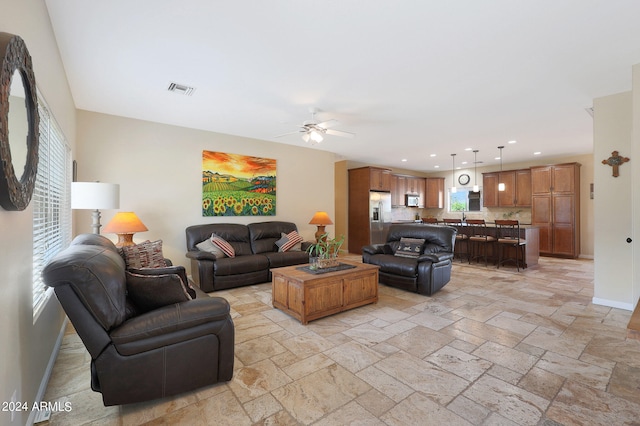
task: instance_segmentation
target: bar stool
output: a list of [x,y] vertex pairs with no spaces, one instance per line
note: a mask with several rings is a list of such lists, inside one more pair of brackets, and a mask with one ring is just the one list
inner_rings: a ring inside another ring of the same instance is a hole
[[422,223],[429,224],[437,224],[438,222],[437,218],[431,217],[423,217],[422,219],[421,217]]
[[[518,220],[497,220],[496,218],[495,222],[497,229],[498,255],[498,269],[502,263],[510,261],[515,261],[518,272],[521,260],[524,268],[527,268],[524,261],[526,250],[526,240],[520,237],[520,229]],[[515,247],[515,258],[511,257],[503,259],[504,250],[510,247]]]
[[[463,226],[461,219],[453,219],[443,218],[443,224],[457,227],[458,231],[456,235],[456,244],[454,250],[454,257],[456,253],[462,262],[464,256],[469,260],[470,253],[469,246],[469,236],[467,233],[466,227]],[[466,250],[458,250],[459,246],[461,248],[463,247],[460,245],[464,243],[464,249]]]
[[484,258],[485,266],[487,266],[488,248],[488,244],[493,244],[496,240],[496,238],[487,234],[486,223],[484,219],[467,219],[466,222],[470,228],[469,237],[470,252],[469,263],[474,259]]

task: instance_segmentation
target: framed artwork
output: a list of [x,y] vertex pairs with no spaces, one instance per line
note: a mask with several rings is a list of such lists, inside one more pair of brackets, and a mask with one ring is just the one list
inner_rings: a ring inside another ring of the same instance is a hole
[[202,213],[204,217],[217,216],[274,216],[276,212],[276,160],[258,157],[210,151],[202,151]]

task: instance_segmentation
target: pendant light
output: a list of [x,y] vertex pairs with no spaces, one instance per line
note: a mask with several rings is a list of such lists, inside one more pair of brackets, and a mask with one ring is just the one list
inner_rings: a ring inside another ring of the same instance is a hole
[[[500,151],[500,178],[501,180],[502,172],[502,149],[505,147],[503,146],[499,146],[498,148]],[[505,191],[506,187],[505,188],[505,183],[501,182],[499,182],[498,187],[498,191]]]
[[457,189],[455,185],[455,158],[456,154],[454,153],[455,154],[451,154],[452,158],[452,165],[453,163],[452,170],[452,182],[451,193],[456,193],[457,191]]
[[478,150],[473,150],[474,154],[474,179],[473,192],[479,192],[479,186],[477,183],[477,154]]

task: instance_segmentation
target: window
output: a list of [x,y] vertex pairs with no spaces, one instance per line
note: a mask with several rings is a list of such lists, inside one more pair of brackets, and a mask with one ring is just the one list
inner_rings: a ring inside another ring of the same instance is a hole
[[40,118],[39,129],[39,161],[32,201],[33,215],[33,315],[35,321],[52,291],[43,282],[41,275],[43,268],[52,257],[61,250],[69,245],[71,238],[71,220],[70,197],[71,167],[71,152],[60,129],[55,122],[39,92],[38,95],[38,109]]
[[453,193],[449,190],[449,212],[455,212],[481,211],[481,191],[475,192],[467,188],[457,188],[457,192]]

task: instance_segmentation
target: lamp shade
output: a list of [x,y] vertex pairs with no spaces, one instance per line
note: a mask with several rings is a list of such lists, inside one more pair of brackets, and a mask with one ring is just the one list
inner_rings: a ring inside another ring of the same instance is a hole
[[138,232],[148,231],[148,229],[141,221],[134,212],[118,212],[103,229],[103,232],[121,234],[132,234]]
[[72,182],[71,187],[71,209],[78,209],[98,210],[103,209],[115,209],[119,208],[119,184],[96,182]]
[[333,223],[327,213],[323,211],[319,211],[314,214],[314,215],[309,223],[309,224],[316,225],[332,225]]

